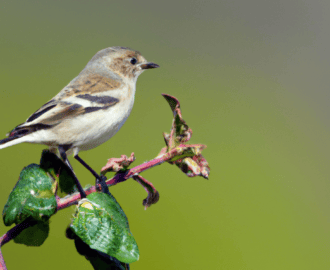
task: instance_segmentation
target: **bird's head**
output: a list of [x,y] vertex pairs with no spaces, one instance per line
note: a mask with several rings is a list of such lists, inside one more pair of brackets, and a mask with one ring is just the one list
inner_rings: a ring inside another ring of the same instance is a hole
[[102,50],[97,53],[90,61],[87,66],[97,67],[102,69],[103,71],[108,70],[122,77],[135,81],[141,73],[145,70],[159,67],[159,65],[148,61],[143,57],[139,51],[136,51],[126,47],[111,47]]

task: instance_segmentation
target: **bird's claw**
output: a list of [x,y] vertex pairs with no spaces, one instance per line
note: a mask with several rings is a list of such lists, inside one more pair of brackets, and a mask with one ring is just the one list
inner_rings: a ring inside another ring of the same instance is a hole
[[96,179],[96,186],[97,190],[98,190],[104,193],[109,194],[110,194],[109,189],[106,183],[107,177],[105,175],[101,175],[97,178]]

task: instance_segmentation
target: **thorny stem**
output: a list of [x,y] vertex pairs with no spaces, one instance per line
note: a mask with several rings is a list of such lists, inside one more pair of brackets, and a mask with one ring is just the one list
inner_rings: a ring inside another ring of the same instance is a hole
[[[112,178],[106,181],[106,183],[109,187],[117,184],[121,182],[125,181],[134,176],[157,165],[159,165],[167,161],[180,154],[177,148],[175,148],[170,151],[154,159],[134,167],[123,173],[118,173]],[[21,233],[25,229],[36,224],[36,221],[28,218],[22,222],[23,223],[18,224],[11,229],[0,238],[0,247],[7,243]],[[75,194],[62,198],[56,197],[57,203],[57,211],[64,209],[72,205],[76,204],[81,198],[80,193],[73,193]],[[0,270],[5,270],[6,268],[0,249]],[[86,195],[96,192],[96,188],[97,187],[93,186],[85,190]],[[179,146],[184,146],[183,144]]]

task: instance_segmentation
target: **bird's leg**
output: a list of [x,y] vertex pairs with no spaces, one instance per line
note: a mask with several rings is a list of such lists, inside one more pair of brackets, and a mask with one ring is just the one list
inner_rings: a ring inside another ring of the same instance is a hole
[[88,164],[77,155],[74,155],[74,158],[77,160],[86,168],[93,174],[93,176],[101,180],[100,174],[99,176]]
[[73,170],[73,169],[67,157],[66,152],[63,146],[59,146],[58,149],[62,159],[64,163],[68,166],[72,173],[72,175],[75,181],[75,183],[81,196],[81,198],[86,198],[86,194],[81,185]]
[[110,194],[111,195],[108,187],[106,183],[106,178],[107,180],[106,176],[102,175],[102,176],[99,177],[101,178],[96,178],[96,187],[100,187],[101,188],[101,192],[108,194]]
[[96,186],[100,185],[101,187],[102,192],[107,193],[109,193],[109,190],[105,182],[106,178],[107,180],[106,176],[102,175],[101,176],[94,171],[88,164],[77,155],[75,155],[74,158],[79,161],[82,165],[90,171],[96,179]]

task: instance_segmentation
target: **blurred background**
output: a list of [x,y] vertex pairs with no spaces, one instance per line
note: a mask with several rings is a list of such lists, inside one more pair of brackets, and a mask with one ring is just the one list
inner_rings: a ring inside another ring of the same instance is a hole
[[[140,261],[131,264],[131,269],[300,269],[330,269],[329,164],[329,112],[329,49],[330,1],[284,0],[272,1],[257,0],[155,1],[147,0],[133,1],[59,1],[2,1],[0,11],[1,36],[0,41],[0,110],[1,120],[0,133],[2,137],[60,91],[66,84],[78,74],[97,51],[110,46],[127,46],[140,51],[147,59],[161,65],[160,69],[145,72],[138,80],[135,105],[130,117],[117,135],[108,142],[91,151],[81,153],[81,157],[98,171],[109,158],[135,152],[137,165],[156,156],[164,145],[162,133],[170,130],[172,114],[161,93],[173,95],[180,100],[184,118],[194,132],[191,143],[205,143],[208,147],[203,153],[211,165],[210,179],[188,178],[176,167],[166,163],[141,174],[154,184],[160,194],[160,202],[145,211],[141,201],[147,196],[142,187],[132,180],[116,186],[110,190],[124,209],[140,250]],[[74,211],[72,207],[56,214],[51,220],[50,236],[40,248],[30,248],[11,242],[2,248],[8,269],[93,269],[88,260],[77,254],[73,242],[65,238],[65,230]],[[4,206],[22,168],[31,163],[38,163],[43,146],[24,144],[5,149],[0,152],[1,173],[0,206]],[[70,159],[83,186],[94,181],[90,174],[74,160]],[[1,224],[0,235],[9,229]]]

